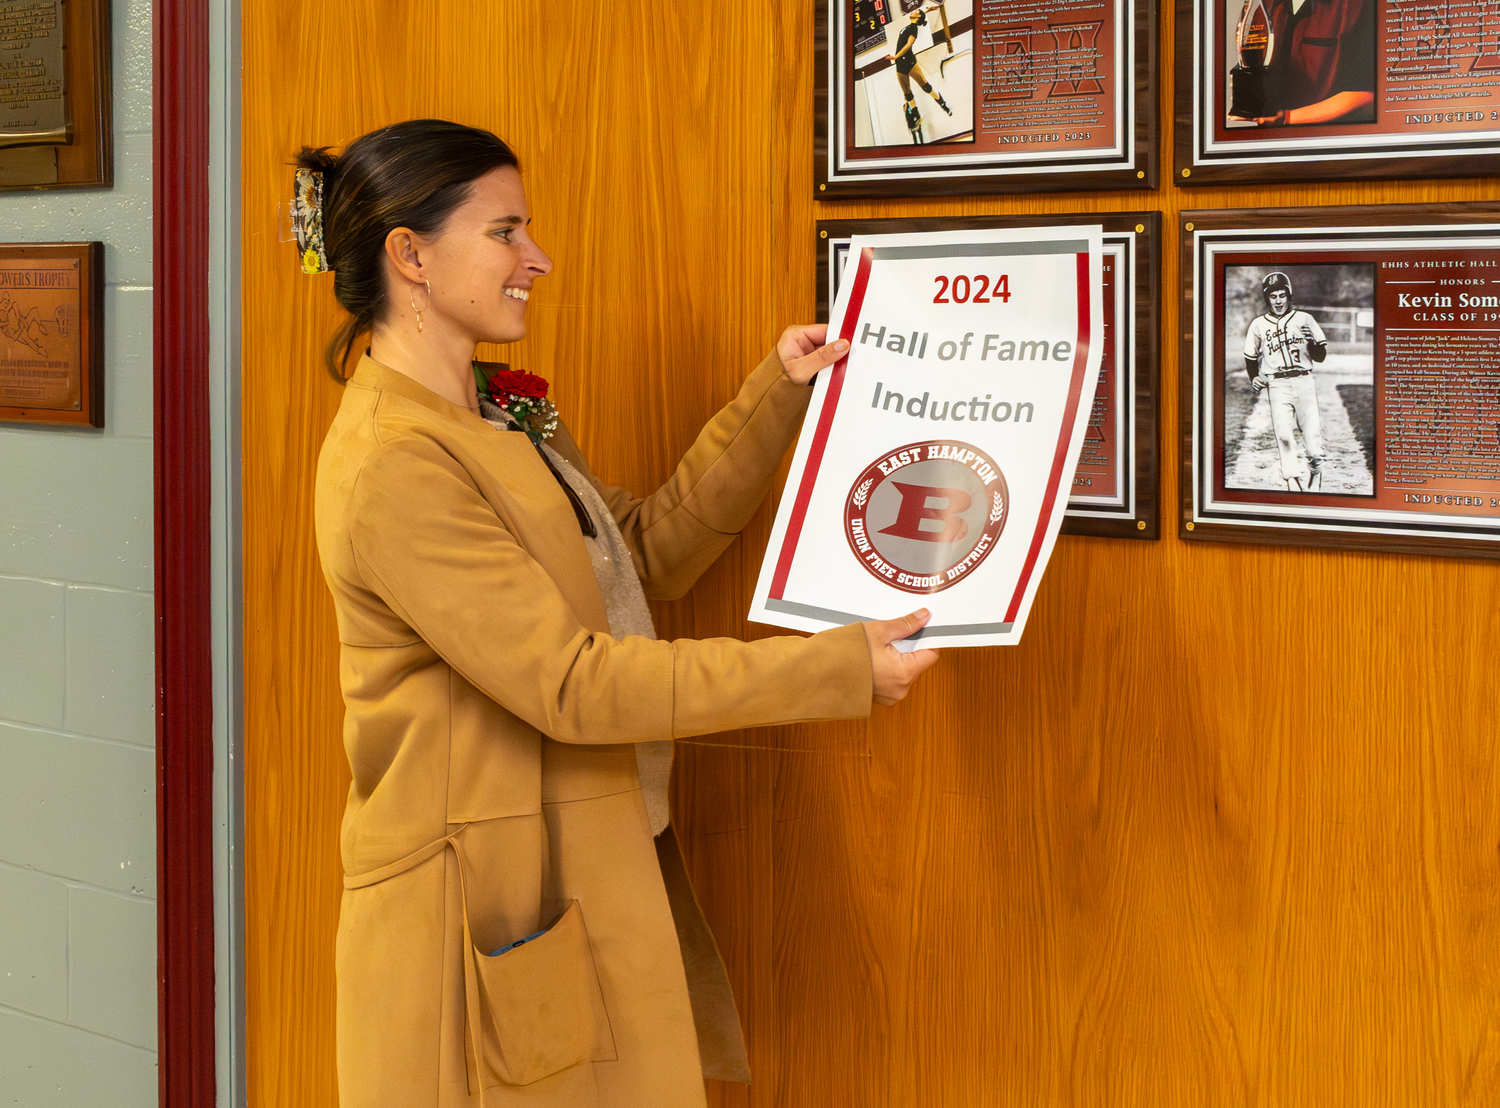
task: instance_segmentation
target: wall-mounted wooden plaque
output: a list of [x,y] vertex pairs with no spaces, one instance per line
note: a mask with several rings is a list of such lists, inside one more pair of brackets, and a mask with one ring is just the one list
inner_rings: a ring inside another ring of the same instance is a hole
[[818,221],[818,319],[826,321],[837,291],[850,236],[860,234],[1097,224],[1104,227],[1105,349],[1092,413],[1072,485],[1061,533],[1152,540],[1159,538],[1159,418],[1159,290],[1160,212],[1099,212],[1026,216],[942,217]]
[[110,64],[110,10],[108,0],[0,0],[0,190],[109,186],[113,184],[112,99]]
[[1184,538],[1500,558],[1500,205],[1486,204],[1189,211],[1181,213],[1182,336],[1179,395],[1182,444],[1180,536]]
[[0,245],[0,421],[55,423],[100,427],[104,425],[103,359],[103,243]]
[[1435,3],[1364,0],[1176,0],[1175,182],[1181,185],[1413,177],[1493,176],[1500,164],[1500,11],[1491,0],[1439,0]]
[[816,0],[814,36],[817,82],[814,102],[816,199],[1154,187],[1157,183],[1157,0],[1079,0],[1070,4],[980,0]]

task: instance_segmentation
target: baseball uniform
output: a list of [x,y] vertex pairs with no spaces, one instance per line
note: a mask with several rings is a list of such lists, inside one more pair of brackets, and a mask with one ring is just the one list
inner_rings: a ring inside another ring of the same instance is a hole
[[[1268,312],[1256,317],[1247,328],[1244,357],[1259,364],[1259,375],[1266,378],[1273,427],[1279,451],[1281,472],[1290,489],[1309,489],[1312,475],[1321,471],[1324,453],[1318,403],[1314,385],[1313,360],[1308,351],[1309,339],[1322,345],[1327,339],[1317,321],[1305,311],[1291,309],[1279,317]],[[1307,460],[1298,456],[1294,432],[1300,425]]]

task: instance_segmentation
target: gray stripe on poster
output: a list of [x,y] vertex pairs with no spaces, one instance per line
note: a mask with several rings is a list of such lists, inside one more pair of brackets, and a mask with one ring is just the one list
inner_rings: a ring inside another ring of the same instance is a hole
[[868,617],[861,616],[783,600],[768,598],[765,606],[770,610],[822,620],[830,623],[841,624],[866,621]]
[[957,636],[976,634],[1007,633],[1013,629],[1013,622],[959,625],[927,626],[908,638],[916,640],[932,637]]
[[983,243],[909,246],[874,248],[874,260],[900,260],[941,257],[998,256],[1072,254],[1088,252],[1088,240],[1056,240],[1052,241]]
[[[867,621],[868,617],[782,600],[768,598],[765,604],[767,609],[822,620],[829,623],[842,624]],[[910,638],[916,640],[933,637],[949,637],[973,634],[1008,633],[1014,627],[1012,622],[960,625],[926,626]]]

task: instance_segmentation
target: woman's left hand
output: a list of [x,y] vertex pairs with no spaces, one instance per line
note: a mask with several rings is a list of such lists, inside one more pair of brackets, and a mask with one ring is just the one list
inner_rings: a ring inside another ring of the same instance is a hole
[[826,324],[792,325],[786,329],[778,342],[776,350],[788,378],[798,384],[806,385],[817,372],[835,363],[847,353],[850,344],[841,339],[824,346],[827,330]]

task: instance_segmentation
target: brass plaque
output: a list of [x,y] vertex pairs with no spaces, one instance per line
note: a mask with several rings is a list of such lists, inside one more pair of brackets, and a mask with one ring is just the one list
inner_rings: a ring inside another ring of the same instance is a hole
[[63,5],[61,0],[0,0],[0,146],[35,144],[67,144],[72,138],[66,102]]
[[81,407],[79,324],[79,261],[75,259],[0,259],[0,395],[8,403],[22,403],[32,407],[76,411]]
[[102,299],[102,245],[94,243],[0,246],[0,419],[103,425],[102,361],[100,354]]

